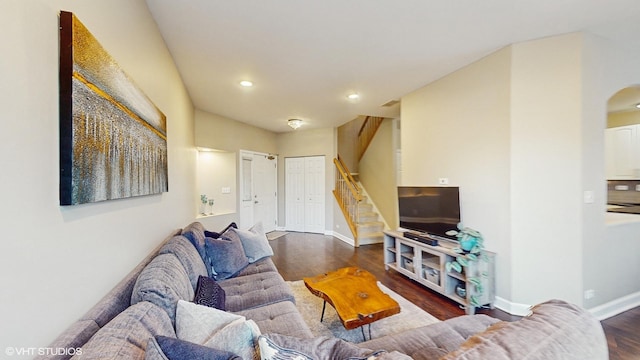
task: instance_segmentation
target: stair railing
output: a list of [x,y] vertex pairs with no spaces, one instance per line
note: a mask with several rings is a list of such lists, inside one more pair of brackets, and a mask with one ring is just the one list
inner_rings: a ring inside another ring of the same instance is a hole
[[336,167],[335,178],[335,187],[333,192],[340,207],[354,236],[356,248],[358,245],[357,225],[359,220],[359,204],[363,198],[358,186],[345,165],[339,157],[333,160]]
[[384,119],[383,117],[377,117],[367,116],[364,121],[359,131],[358,136],[357,142],[358,160],[361,160],[362,156],[363,156],[374,137],[377,131]]

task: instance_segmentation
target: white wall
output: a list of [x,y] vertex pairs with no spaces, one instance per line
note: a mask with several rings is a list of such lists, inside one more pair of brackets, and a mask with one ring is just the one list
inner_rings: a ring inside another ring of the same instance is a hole
[[[0,245],[0,320],[0,348],[45,346],[92,306],[172,231],[193,221],[193,201],[195,195],[195,153],[193,135],[193,107],[170,55],[161,38],[143,0],[80,1],[62,0],[3,0],[0,4],[4,30],[0,36],[0,80],[0,116],[3,126],[0,136],[0,154],[2,193],[0,208],[3,236]],[[59,207],[58,187],[58,15],[60,10],[72,11],[168,118],[169,193],[158,195],[68,207]]]

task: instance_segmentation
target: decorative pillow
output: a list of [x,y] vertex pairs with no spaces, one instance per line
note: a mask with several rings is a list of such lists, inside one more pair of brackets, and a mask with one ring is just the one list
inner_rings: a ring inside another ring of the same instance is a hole
[[242,316],[222,311],[217,309],[182,301],[178,305],[176,320],[176,332],[178,339],[195,343],[210,347],[222,348],[235,354],[246,360],[258,359],[257,343],[260,332],[254,321],[248,320]]
[[220,232],[219,233],[217,232],[208,231],[206,230],[204,231],[205,237],[209,237],[217,239],[218,238],[228,230],[231,228],[236,228],[237,230],[237,224],[234,222],[232,222],[224,229]]
[[226,309],[225,303],[226,301],[226,295],[224,290],[214,279],[204,276],[199,276],[197,283],[197,286],[193,302],[197,304],[215,308],[225,311]]
[[184,360],[188,359],[219,360],[237,360],[241,358],[230,352],[216,349],[181,340],[174,338],[163,336],[157,336],[148,340],[145,353],[145,360]]
[[361,358],[366,359],[380,355],[384,353],[384,351],[373,352],[372,350],[359,347],[342,339],[331,337],[319,337],[308,339],[299,338],[277,334],[260,335],[258,342],[261,356],[263,360],[275,360],[298,359],[302,360],[311,359],[357,359]]
[[241,230],[233,228],[229,229],[229,232],[235,232],[240,239],[245,253],[250,263],[252,263],[266,257],[273,256],[274,253],[264,232],[263,227],[261,222],[258,222],[251,228],[247,230]]
[[208,238],[205,239],[205,246],[206,254],[210,262],[210,267],[215,273],[213,277],[217,280],[223,280],[232,277],[243,269],[249,265],[249,261],[244,252],[240,238],[233,231],[228,231],[218,239]]
[[203,344],[210,336],[234,321],[239,319],[246,320],[244,316],[197,304],[186,301],[178,301],[176,312],[176,321],[175,326],[176,334],[179,339],[185,340],[200,344]]

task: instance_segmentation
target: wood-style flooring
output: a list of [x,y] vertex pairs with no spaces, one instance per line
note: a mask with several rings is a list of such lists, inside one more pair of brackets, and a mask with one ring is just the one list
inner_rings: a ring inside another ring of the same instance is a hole
[[[270,242],[275,254],[273,260],[285,280],[292,281],[328,272],[345,266],[358,266],[374,274],[381,283],[401,295],[440,320],[456,317],[464,314],[464,310],[456,303],[391,270],[384,271],[382,244],[368,245],[355,248],[331,236],[301,233],[290,233]],[[640,306],[611,318],[604,320],[602,324],[608,341],[611,360],[640,360]],[[519,318],[497,309],[478,311],[502,320],[513,321]]]

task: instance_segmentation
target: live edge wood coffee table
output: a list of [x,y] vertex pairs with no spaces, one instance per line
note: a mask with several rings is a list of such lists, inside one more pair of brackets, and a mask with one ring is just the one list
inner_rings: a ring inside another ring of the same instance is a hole
[[350,330],[360,327],[365,338],[363,326],[369,324],[369,336],[371,340],[371,323],[400,312],[399,304],[393,299],[378,288],[376,277],[367,271],[354,267],[347,267],[322,275],[303,279],[306,286],[313,294],[323,299],[324,303],[321,318],[322,322],[327,301],[334,307],[345,329]]

